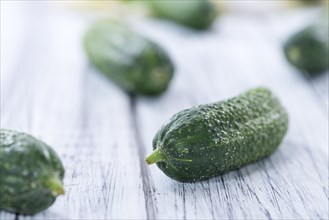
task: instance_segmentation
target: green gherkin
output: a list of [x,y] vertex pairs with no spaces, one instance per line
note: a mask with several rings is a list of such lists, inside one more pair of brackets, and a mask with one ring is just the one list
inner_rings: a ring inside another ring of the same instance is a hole
[[292,65],[301,70],[304,70],[311,74],[319,73],[329,69],[329,51],[328,28],[328,23],[324,24],[319,23],[307,27],[301,30],[290,37],[284,45],[284,49],[285,55],[287,59]]
[[167,175],[176,180],[186,182],[191,182],[203,180],[218,176],[228,171],[232,170],[270,155],[275,151],[281,142],[287,130],[288,124],[288,116],[285,110],[281,105],[278,99],[267,88],[254,88],[234,98],[224,101],[217,102],[212,104],[202,105],[182,111],[173,116],[170,121],[166,124],[158,131],[153,140],[153,153],[146,158],[147,164],[157,163],[157,166]]
[[64,174],[64,169],[62,164],[56,153],[47,145],[41,141],[27,134],[5,129],[0,129],[0,196],[0,209],[16,213],[28,215],[33,215],[47,208],[54,203],[57,196],[64,193],[62,182]]
[[207,0],[197,0],[189,1],[183,0],[179,1],[171,0],[151,0],[147,1],[151,7],[152,11],[156,16],[170,20],[195,29],[203,30],[209,28],[215,19],[216,17],[216,10],[214,5],[211,1]]
[[173,76],[174,70],[174,65],[165,51],[157,44],[141,36],[124,24],[113,20],[102,20],[95,23],[87,32],[84,39],[84,44],[86,52],[91,62],[105,75],[124,90],[130,93],[146,95],[158,95],[164,92],[167,88]]

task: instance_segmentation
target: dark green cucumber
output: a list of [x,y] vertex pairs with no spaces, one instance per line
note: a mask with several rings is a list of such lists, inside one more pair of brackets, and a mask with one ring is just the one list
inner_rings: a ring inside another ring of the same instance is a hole
[[103,20],[95,23],[86,33],[84,41],[85,49],[91,61],[101,72],[127,92],[136,94],[151,95],[158,95],[166,90],[173,76],[174,66],[166,52],[159,46],[136,33],[127,26],[118,22],[110,20]]
[[62,181],[64,174],[64,169],[62,164],[56,153],[47,145],[41,141],[27,134],[4,129],[0,129],[0,157],[1,161],[0,166],[0,209],[16,213],[28,215],[33,215],[44,210],[54,203],[57,196],[64,193]]
[[328,29],[327,25],[321,25],[319,24],[310,26],[301,30],[289,38],[287,42],[285,43],[284,48],[285,55],[287,59],[292,65],[301,70],[307,71],[308,73],[313,74],[319,73],[329,69],[329,50]]
[[206,105],[202,105],[182,111],[173,116],[170,121],[166,124],[158,131],[153,140],[153,153],[146,158],[146,163],[151,164],[156,163],[159,168],[167,175],[176,180],[185,182],[191,182],[203,180],[218,176],[228,171],[232,170],[270,155],[277,149],[283,138],[287,130],[288,122],[288,117],[286,111],[281,105],[278,99],[267,88],[254,88],[236,97],[228,100]]
[[215,7],[211,1],[207,0],[180,1],[170,0],[162,1],[164,0],[151,0],[147,1],[151,7],[152,10],[155,15],[161,18],[164,18],[192,28],[201,30],[206,29],[212,24],[216,17],[216,12]]

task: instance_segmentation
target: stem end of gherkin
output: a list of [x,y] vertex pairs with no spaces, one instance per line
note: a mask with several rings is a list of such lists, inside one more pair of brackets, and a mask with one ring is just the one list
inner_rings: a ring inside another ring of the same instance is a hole
[[160,148],[158,148],[152,152],[149,156],[147,156],[145,160],[148,165],[149,165],[162,161],[164,161],[165,157],[164,159],[163,153],[162,153]]
[[60,179],[55,178],[51,178],[47,183],[47,185],[53,196],[63,195],[65,192],[63,186],[62,181],[58,180]]

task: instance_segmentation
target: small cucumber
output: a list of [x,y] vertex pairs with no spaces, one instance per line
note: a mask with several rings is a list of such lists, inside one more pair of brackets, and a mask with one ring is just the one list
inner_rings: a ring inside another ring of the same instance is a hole
[[173,21],[191,28],[197,29],[201,30],[206,29],[212,24],[216,17],[216,10],[214,5],[211,1],[207,0],[199,0],[187,1],[183,0],[177,1],[165,0],[167,1],[159,0],[151,0],[146,2],[148,2],[155,16]]
[[130,93],[146,95],[158,95],[166,90],[173,76],[174,68],[173,64],[166,52],[159,46],[136,33],[127,26],[119,22],[110,20],[102,20],[95,23],[87,32],[84,39],[85,49],[90,60],[98,69],[110,79],[124,90]]
[[0,208],[7,211],[27,215],[33,215],[44,210],[54,203],[57,196],[64,193],[62,181],[64,174],[64,169],[62,164],[56,153],[46,144],[27,134],[4,129],[0,129],[0,157],[1,161],[0,166]]
[[327,22],[326,25],[319,25],[321,24],[312,25],[308,27],[303,29],[292,36],[288,40],[284,45],[284,49],[285,55],[288,61],[294,66],[299,69],[304,70],[311,74],[319,73],[329,69],[329,50],[328,31]]
[[158,131],[153,140],[153,147],[154,151],[146,159],[147,164],[151,164],[156,163],[159,168],[168,176],[176,180],[186,182],[191,182],[203,180],[218,176],[226,172],[240,167],[270,155],[275,151],[281,142],[287,130],[288,124],[288,116],[285,110],[281,105],[278,99],[267,88],[256,88],[248,91],[235,98],[211,104],[203,105],[181,111],[172,117],[170,121],[166,124]]

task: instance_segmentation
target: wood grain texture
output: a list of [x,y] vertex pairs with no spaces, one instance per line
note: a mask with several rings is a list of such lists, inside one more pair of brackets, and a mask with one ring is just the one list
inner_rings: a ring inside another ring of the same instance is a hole
[[[57,199],[54,205],[44,212],[32,217],[17,216],[21,219],[328,219],[328,204],[328,72],[316,78],[302,74],[289,65],[283,57],[281,46],[289,30],[300,26],[299,18],[309,18],[315,11],[298,12],[294,15],[268,15],[261,19],[235,15],[224,15],[218,19],[211,32],[197,33],[166,22],[141,19],[130,21],[134,27],[167,49],[177,68],[173,82],[165,94],[155,99],[128,96],[94,69],[87,61],[81,43],[82,36],[91,18],[80,13],[64,10],[38,1],[31,3],[1,3],[1,127],[28,132],[53,146],[63,160],[66,170],[64,182],[66,193]],[[143,158],[152,151],[152,139],[157,130],[176,112],[197,105],[221,100],[237,95],[247,89],[262,84],[272,89],[286,107],[290,117],[289,131],[281,146],[271,157],[213,179],[196,183],[180,183],[168,178],[155,166],[146,166]],[[0,219],[15,219],[15,215],[1,211]],[[8,24],[17,24],[12,27]]]

